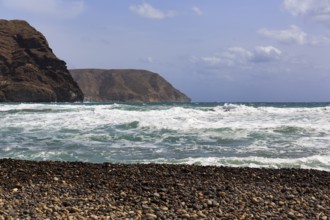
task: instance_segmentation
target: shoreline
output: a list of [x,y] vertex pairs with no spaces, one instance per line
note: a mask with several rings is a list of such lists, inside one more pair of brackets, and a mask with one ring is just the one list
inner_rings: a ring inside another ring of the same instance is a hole
[[59,219],[63,218],[76,219],[201,219],[318,219],[330,219],[330,172],[315,170],[295,169],[241,168],[188,165],[156,164],[117,164],[105,163],[99,164],[79,162],[39,161],[34,161],[10,159],[0,159],[0,220],[10,217],[24,219]]

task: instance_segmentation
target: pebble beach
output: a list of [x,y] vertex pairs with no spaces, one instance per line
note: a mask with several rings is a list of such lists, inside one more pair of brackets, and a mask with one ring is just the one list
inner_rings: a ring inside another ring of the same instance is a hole
[[78,162],[36,161],[0,159],[0,219],[275,219],[330,219],[330,173],[325,171],[297,169],[270,169],[183,165],[157,164],[115,164],[105,163],[99,164]]

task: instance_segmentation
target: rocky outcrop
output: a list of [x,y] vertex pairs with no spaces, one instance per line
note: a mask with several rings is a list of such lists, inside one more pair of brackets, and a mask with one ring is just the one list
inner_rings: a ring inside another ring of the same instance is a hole
[[72,76],[77,81],[85,96],[85,101],[106,102],[189,102],[191,99],[176,89],[163,78],[159,75],[150,71],[129,69],[115,70],[89,69],[80,69],[78,70],[70,70]]
[[45,37],[39,32],[24,21],[18,20],[0,20],[0,102],[71,102],[83,100],[83,94],[78,85],[73,79],[66,67],[66,63],[56,57],[50,48]]

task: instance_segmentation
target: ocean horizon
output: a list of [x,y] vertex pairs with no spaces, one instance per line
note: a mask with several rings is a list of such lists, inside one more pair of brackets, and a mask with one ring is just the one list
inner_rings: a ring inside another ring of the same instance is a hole
[[82,103],[0,103],[0,158],[8,158],[41,161],[45,160],[68,161],[77,161],[97,163],[157,163],[205,165],[240,167],[316,169],[330,171],[330,102],[283,103],[265,102],[234,102],[230,103],[214,102],[168,103],[101,103],[86,102]]

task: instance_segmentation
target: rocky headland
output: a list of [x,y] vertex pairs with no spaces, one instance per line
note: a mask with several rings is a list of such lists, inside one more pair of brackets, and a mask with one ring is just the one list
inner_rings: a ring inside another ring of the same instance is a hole
[[85,101],[102,102],[190,102],[190,98],[175,88],[161,76],[159,74],[144,70],[126,69],[107,70],[99,69],[77,69],[75,70],[70,70],[71,74],[78,84],[83,92],[85,97]]
[[41,33],[31,26],[26,21],[18,20],[0,20],[0,102],[68,102],[83,101],[83,94],[76,82],[75,82],[67,69],[65,62],[57,58],[50,48],[46,39]]

